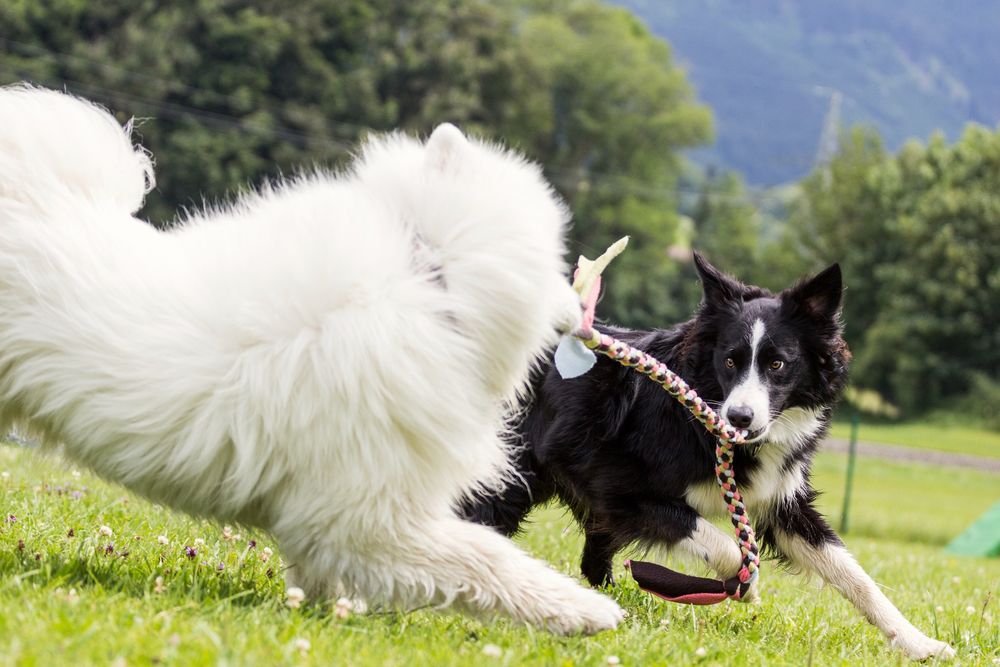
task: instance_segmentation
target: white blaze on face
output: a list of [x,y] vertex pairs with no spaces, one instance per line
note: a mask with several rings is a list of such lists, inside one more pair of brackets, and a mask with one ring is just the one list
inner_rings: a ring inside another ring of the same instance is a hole
[[770,407],[770,402],[768,390],[760,377],[757,366],[758,351],[765,334],[765,325],[761,319],[756,319],[752,328],[750,347],[751,347],[751,360],[746,373],[731,390],[722,408],[722,415],[728,420],[728,412],[730,408],[741,406],[747,407],[753,411],[753,419],[747,430],[752,432],[763,428],[769,423]]

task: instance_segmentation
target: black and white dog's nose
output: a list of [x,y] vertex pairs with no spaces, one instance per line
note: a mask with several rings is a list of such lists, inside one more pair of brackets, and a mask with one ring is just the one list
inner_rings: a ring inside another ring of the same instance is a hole
[[745,405],[730,407],[727,411],[726,418],[731,425],[737,428],[746,429],[753,422],[754,412],[750,407]]

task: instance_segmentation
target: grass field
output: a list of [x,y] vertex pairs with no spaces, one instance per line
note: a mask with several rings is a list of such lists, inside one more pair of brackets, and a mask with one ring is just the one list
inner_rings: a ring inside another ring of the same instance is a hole
[[[861,423],[859,430],[859,440],[898,445],[996,458],[1000,458],[1000,433],[975,427],[936,421],[930,422],[921,421],[898,423]],[[832,425],[831,436],[848,439],[850,435],[850,424],[845,421],[837,421]]]
[[[561,638],[501,621],[483,623],[447,613],[338,614],[331,603],[286,607],[280,555],[267,537],[199,522],[155,506],[50,459],[16,447],[0,445],[0,664],[37,665],[253,664],[378,665],[603,665],[619,663],[625,665],[883,665],[903,662],[839,595],[763,564],[762,605],[725,604],[698,608],[662,603],[641,592],[619,572],[621,585],[611,592],[630,613],[622,628],[593,637]],[[976,473],[863,460],[858,472],[849,546],[915,625],[957,647],[962,665],[1000,665],[1000,613],[997,602],[1000,561],[946,556],[939,547],[1000,494],[1000,477]],[[561,508],[539,510],[521,543],[562,570],[575,574],[581,539]],[[822,502],[827,514],[838,515],[845,458],[826,454],[817,462],[817,484],[828,491]]]

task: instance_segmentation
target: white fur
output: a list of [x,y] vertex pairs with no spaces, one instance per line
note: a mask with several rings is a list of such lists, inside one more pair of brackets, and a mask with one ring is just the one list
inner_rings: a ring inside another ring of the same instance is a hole
[[791,451],[804,445],[819,433],[823,425],[824,408],[815,408],[793,407],[782,411],[771,423],[767,431],[767,442],[776,444]]
[[[733,537],[702,517],[697,517],[695,529],[691,535],[679,541],[675,548],[681,552],[704,562],[722,579],[728,579],[736,575],[742,566],[742,552]],[[747,602],[759,602],[758,590],[759,576],[751,585],[740,601]]]
[[891,643],[899,648],[911,659],[922,660],[930,658],[949,659],[955,656],[955,651],[946,643],[927,637],[910,623],[898,610],[846,549],[840,546],[826,544],[820,547],[813,547],[800,537],[777,530],[776,535],[780,548],[795,565],[808,572],[816,574],[843,594],[874,625],[880,629]]
[[770,396],[767,388],[761,380],[757,367],[758,350],[765,334],[765,326],[762,320],[756,319],[752,327],[750,344],[751,352],[751,359],[746,376],[731,390],[721,410],[721,415],[728,415],[729,408],[738,407],[749,407],[753,412],[753,417],[750,425],[745,429],[751,432],[764,429],[770,421]]
[[454,126],[441,126],[425,144],[396,134],[368,142],[351,172],[338,177],[322,173],[247,196],[232,207],[201,213],[167,233],[132,218],[152,182],[151,162],[107,112],[57,92],[18,87],[0,90],[0,419],[26,427],[70,457],[158,502],[198,515],[262,527],[277,537],[298,584],[312,596],[349,594],[397,606],[452,603],[479,613],[500,612],[565,633],[613,628],[622,617],[616,604],[520,552],[508,539],[453,517],[451,506],[479,480],[495,481],[504,473],[505,451],[497,436],[506,402],[520,389],[536,356],[580,317],[578,300],[564,279],[563,234],[568,215],[534,166],[498,148],[466,139]]
[[[805,444],[821,427],[821,409],[791,408],[778,415],[766,433],[766,440],[757,451],[758,466],[754,474],[752,485],[736,480],[753,519],[754,510],[772,512],[779,503],[791,500],[806,484],[806,462],[800,462],[786,470],[784,463],[787,456]],[[732,535],[721,530],[709,521],[699,517],[693,535],[678,542],[677,549],[705,561],[721,578],[726,579],[737,573],[742,563],[742,555]],[[703,517],[720,518],[728,515],[726,504],[720,493],[717,482],[713,480],[690,485],[685,492],[685,501]],[[759,577],[742,600],[751,602],[759,601]],[[752,348],[755,353],[764,329],[756,327]]]
[[[742,480],[737,479],[741,493],[752,515],[754,507],[764,511],[771,511],[777,504],[792,498],[806,483],[807,462],[800,462],[785,470],[785,462],[788,456],[806,444],[822,426],[820,409],[791,408],[784,411],[772,422],[756,452],[758,466],[754,472],[752,485]],[[703,516],[718,517],[726,515],[726,505],[714,480],[692,485],[685,492],[685,501]]]
[[[927,637],[906,620],[844,547],[832,545],[813,547],[800,537],[776,528],[777,545],[795,566],[808,573],[817,574],[841,593],[911,659],[922,660],[931,657],[950,659],[956,652],[945,643]],[[783,464],[787,456],[806,443],[821,427],[821,409],[792,408],[783,412],[773,423],[757,453],[759,465],[754,473],[753,485],[739,484],[752,521],[756,511],[771,513],[780,502],[795,502],[795,496],[806,484],[806,462],[800,462],[786,471]],[[723,579],[732,576],[741,565],[741,552],[732,537],[704,519],[699,518],[692,536],[678,542],[678,549],[703,560]],[[684,500],[703,517],[726,517],[726,506],[714,481],[689,486]],[[755,583],[745,600],[756,601],[759,597]]]

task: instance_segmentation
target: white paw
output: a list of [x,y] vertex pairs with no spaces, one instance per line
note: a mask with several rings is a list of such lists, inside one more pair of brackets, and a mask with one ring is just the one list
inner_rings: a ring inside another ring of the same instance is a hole
[[752,582],[745,595],[740,598],[739,602],[758,605],[761,604],[761,600],[759,590],[760,575]]
[[624,612],[614,601],[604,595],[581,587],[573,596],[562,604],[549,609],[543,623],[550,631],[560,634],[591,634],[616,628],[624,617]]
[[926,660],[930,658],[935,658],[939,660],[949,660],[955,657],[956,651],[946,643],[927,637],[915,629],[908,629],[898,633],[895,638],[891,640],[892,645],[900,649],[912,660]]

